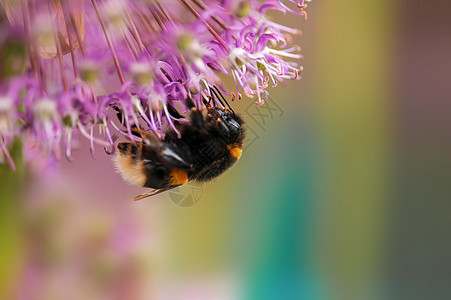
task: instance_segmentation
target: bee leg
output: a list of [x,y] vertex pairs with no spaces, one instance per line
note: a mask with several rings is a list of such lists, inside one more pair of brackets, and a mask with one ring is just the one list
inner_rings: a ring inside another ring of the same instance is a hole
[[137,196],[133,198],[133,201],[136,201],[144,199],[152,196],[156,194],[157,193],[149,193],[145,194],[142,194]]
[[139,195],[133,198],[134,201],[136,201],[144,199],[161,193],[174,188],[178,186],[171,186],[169,187],[164,188],[160,189],[157,189],[149,193]]
[[172,105],[168,103],[167,106],[169,114],[173,117],[177,119],[179,119],[183,118],[183,114],[182,116]]
[[140,137],[141,137],[142,140],[146,145],[153,146],[153,148],[159,147],[160,145],[160,141],[157,136],[155,136],[152,132],[143,130],[140,129],[135,126],[133,126],[131,130],[133,135]]
[[188,97],[185,102],[186,106],[190,109],[190,119],[191,123],[194,127],[199,128],[199,129],[204,127],[204,122],[203,117],[201,111],[198,110],[193,101],[190,97]]
[[[122,126],[125,126],[125,120],[124,116],[122,112],[117,106],[113,106],[113,108],[116,112],[116,115],[118,119]],[[139,130],[135,124],[134,124],[132,125],[131,126],[131,131],[132,135],[136,136],[137,137],[141,137]]]
[[203,97],[202,100],[203,104],[205,105],[207,109],[210,109],[211,107],[210,103],[211,99],[207,101],[205,97]]
[[113,108],[116,112],[116,116],[119,121],[122,125],[125,125],[125,120],[124,116],[122,112],[117,106],[113,106]]
[[190,109],[192,110],[193,108],[197,110],[196,106],[191,97],[187,97],[185,101],[185,105]]
[[[145,143],[149,145],[153,145],[157,143],[159,143],[159,139],[153,134],[151,132],[142,130],[135,125],[137,124],[133,124],[130,126],[131,130],[131,134],[137,137],[140,137]],[[122,112],[118,107],[114,106],[113,109],[116,110],[116,116],[123,126],[125,126],[125,120]],[[171,106],[173,110],[177,112],[172,106]]]

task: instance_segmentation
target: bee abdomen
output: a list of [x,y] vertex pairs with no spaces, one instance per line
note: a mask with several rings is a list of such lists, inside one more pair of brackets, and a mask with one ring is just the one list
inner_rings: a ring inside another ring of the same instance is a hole
[[115,163],[117,170],[121,173],[123,178],[129,183],[133,185],[140,186],[144,186],[146,182],[146,174],[145,170],[144,163],[138,159],[139,153],[139,148],[142,147],[142,143],[135,145],[131,143],[126,142],[122,143],[119,143],[117,147],[120,153],[115,157]]

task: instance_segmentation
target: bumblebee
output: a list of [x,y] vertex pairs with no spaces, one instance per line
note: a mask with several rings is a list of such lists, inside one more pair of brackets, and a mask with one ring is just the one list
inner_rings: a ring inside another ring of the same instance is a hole
[[[207,109],[202,111],[196,108],[192,100],[188,98],[185,105],[189,108],[188,115],[188,122],[175,121],[175,127],[180,132],[180,136],[172,129],[166,132],[163,140],[158,139],[152,132],[139,130],[142,138],[141,142],[122,142],[117,144],[116,166],[123,178],[131,184],[154,189],[152,192],[135,197],[134,200],[138,200],[158,194],[184,184],[190,181],[207,182],[217,177],[223,173],[239,160],[242,152],[245,135],[243,124],[243,119],[230,108],[211,107],[206,103]],[[179,119],[184,118],[171,105],[170,109],[172,117]]]

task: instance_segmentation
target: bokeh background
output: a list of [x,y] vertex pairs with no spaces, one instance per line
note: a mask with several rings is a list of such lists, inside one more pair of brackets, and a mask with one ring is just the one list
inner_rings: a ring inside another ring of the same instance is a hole
[[208,185],[190,185],[134,204],[130,199],[145,190],[126,185],[115,172],[111,159],[98,148],[95,161],[89,155],[88,145],[83,145],[74,153],[75,162],[62,162],[60,173],[37,177],[23,185],[19,182],[20,173],[13,174],[3,167],[0,173],[0,198],[19,201],[0,201],[0,299],[70,299],[243,300],[260,299],[451,299],[451,3],[444,1],[398,0],[394,1],[322,0],[308,4],[308,23],[295,16],[273,15],[285,23],[303,30],[303,36],[296,38],[304,56],[302,80],[272,91],[270,102],[258,108],[249,98],[232,104],[247,120],[248,140],[240,162],[224,175]]

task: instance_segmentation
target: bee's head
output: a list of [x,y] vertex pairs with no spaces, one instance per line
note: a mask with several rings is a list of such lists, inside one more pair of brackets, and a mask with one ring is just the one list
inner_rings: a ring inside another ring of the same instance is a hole
[[217,107],[212,109],[213,115],[216,121],[217,125],[216,127],[219,132],[220,137],[224,139],[228,143],[233,143],[240,134],[242,129],[241,127],[243,123],[242,119],[237,115],[235,115],[233,111],[226,109],[222,109]]

